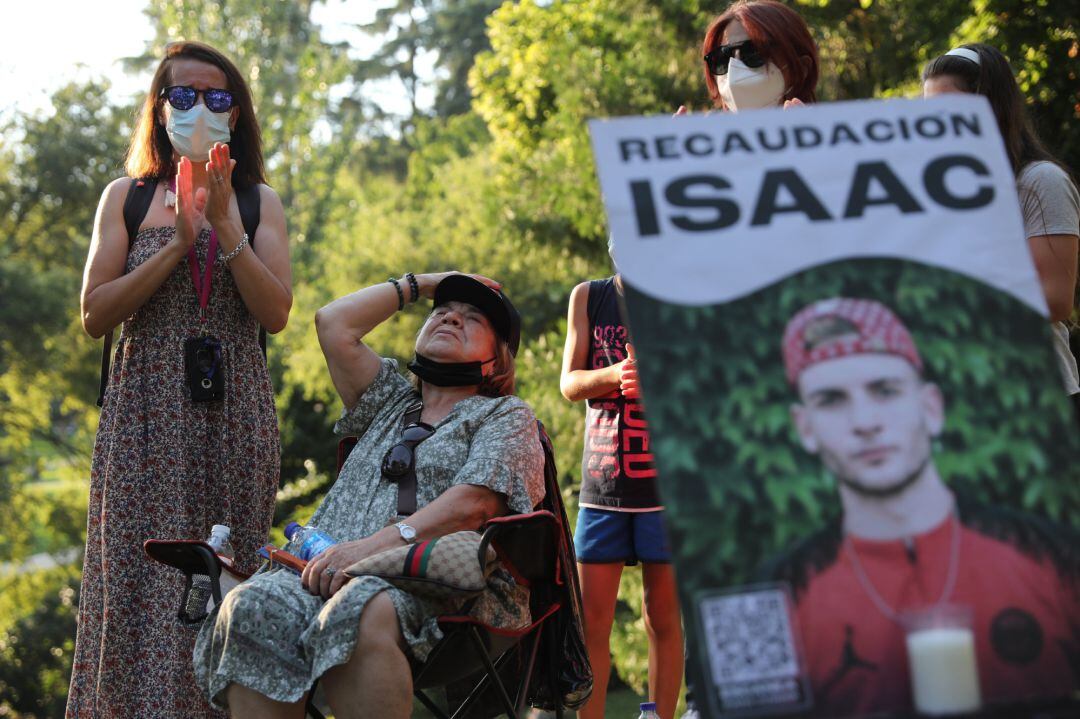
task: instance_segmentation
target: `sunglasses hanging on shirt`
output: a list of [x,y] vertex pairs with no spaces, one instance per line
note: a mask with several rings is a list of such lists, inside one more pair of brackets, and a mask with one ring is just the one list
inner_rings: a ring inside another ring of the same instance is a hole
[[232,94],[229,90],[212,88],[204,90],[199,90],[191,86],[175,85],[163,89],[161,94],[175,110],[190,110],[195,104],[200,93],[208,110],[217,113],[228,112],[234,105],[234,99]]
[[392,483],[397,484],[397,515],[390,523],[396,523],[397,519],[407,517],[417,511],[416,446],[435,434],[437,428],[420,420],[423,406],[421,401],[417,401],[408,407],[402,415],[400,440],[388,449],[383,458],[381,469],[383,478]]
[[752,40],[747,40],[742,42],[719,46],[704,56],[704,60],[707,64],[709,71],[712,75],[727,75],[730,59],[737,56],[748,68],[760,68],[767,62]]
[[391,447],[384,456],[381,470],[384,476],[391,480],[395,480],[405,475],[411,469],[415,469],[415,447],[435,433],[435,428],[429,424],[422,422],[416,422],[407,426],[402,429],[400,441]]

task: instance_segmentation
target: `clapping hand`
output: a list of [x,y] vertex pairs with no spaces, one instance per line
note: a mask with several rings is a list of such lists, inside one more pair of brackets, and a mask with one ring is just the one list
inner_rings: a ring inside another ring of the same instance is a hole
[[237,227],[242,227],[238,204],[232,185],[232,172],[237,160],[231,159],[229,146],[223,143],[216,143],[211,149],[206,167],[208,183],[208,189],[204,194],[205,216],[215,229],[221,229],[226,223],[235,222]]
[[640,388],[638,374],[636,366],[636,359],[632,344],[626,343],[627,358],[622,362],[620,373],[620,390],[623,396],[628,399],[635,399],[640,397]]
[[193,167],[190,159],[186,157],[181,157],[178,165],[176,201],[176,228],[174,241],[180,244],[185,252],[192,248],[205,220],[206,198],[206,193],[200,189],[197,193],[193,189]]

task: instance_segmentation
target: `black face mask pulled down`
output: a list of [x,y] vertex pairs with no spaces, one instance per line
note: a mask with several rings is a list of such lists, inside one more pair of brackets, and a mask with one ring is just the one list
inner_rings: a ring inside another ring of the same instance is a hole
[[482,362],[478,361],[459,363],[449,363],[436,361],[417,353],[414,360],[407,365],[409,370],[423,381],[441,387],[473,386],[480,385],[483,381],[482,365],[493,362],[495,358]]

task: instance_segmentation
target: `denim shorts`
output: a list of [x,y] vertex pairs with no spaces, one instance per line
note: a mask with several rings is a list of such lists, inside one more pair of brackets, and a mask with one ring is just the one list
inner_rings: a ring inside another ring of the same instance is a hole
[[623,562],[629,566],[638,562],[671,563],[671,553],[663,523],[662,510],[639,512],[617,511],[583,507],[579,511],[574,539],[577,561],[584,563],[606,563]]

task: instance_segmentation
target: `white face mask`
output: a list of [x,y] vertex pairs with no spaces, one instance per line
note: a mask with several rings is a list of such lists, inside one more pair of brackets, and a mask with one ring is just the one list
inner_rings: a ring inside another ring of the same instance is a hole
[[204,103],[199,103],[187,110],[177,110],[167,103],[165,105],[166,129],[171,142],[177,153],[194,161],[208,161],[209,151],[216,142],[227,143],[232,138],[229,126],[230,112],[215,113],[209,110]]
[[786,88],[783,73],[776,65],[770,62],[759,68],[748,68],[739,58],[730,58],[727,74],[714,76],[726,109],[734,112],[744,110],[757,109],[778,106],[784,95]]

